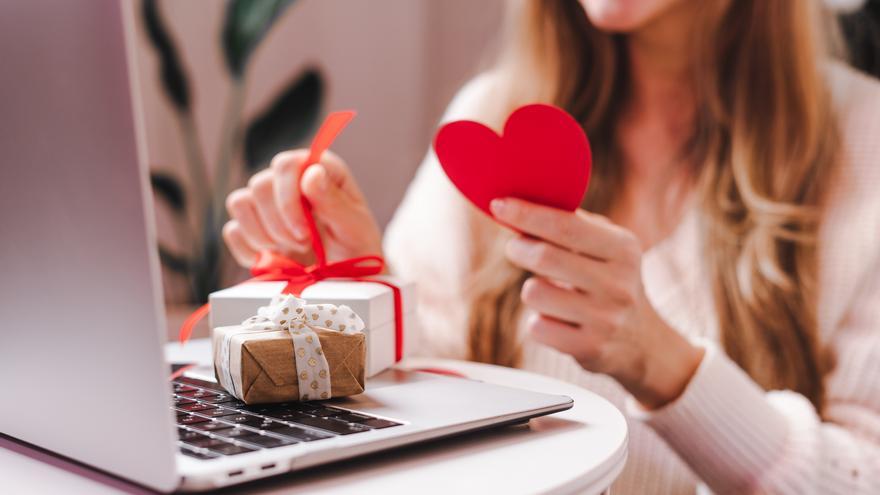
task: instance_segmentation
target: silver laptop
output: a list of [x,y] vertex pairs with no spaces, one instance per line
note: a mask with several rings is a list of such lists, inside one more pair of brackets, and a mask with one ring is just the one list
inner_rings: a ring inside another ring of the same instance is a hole
[[517,422],[571,407],[571,399],[429,374],[389,371],[368,382],[366,393],[344,401],[247,407],[210,382],[189,377],[170,384],[164,352],[165,325],[151,201],[143,155],[138,153],[143,131],[131,98],[131,42],[134,5],[110,0],[82,2],[31,0],[24,2],[0,2],[0,158],[0,322],[0,433],[159,490],[201,490],[232,484],[475,429]]

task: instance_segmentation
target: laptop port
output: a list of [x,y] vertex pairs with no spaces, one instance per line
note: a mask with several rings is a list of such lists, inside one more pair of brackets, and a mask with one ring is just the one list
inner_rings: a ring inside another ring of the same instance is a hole
[[238,471],[233,471],[228,473],[229,478],[230,477],[233,477],[238,476],[243,474],[245,472],[242,470],[236,470]]
[[277,465],[274,463],[270,463],[272,464],[269,464],[261,466],[261,470],[268,470],[273,468]]

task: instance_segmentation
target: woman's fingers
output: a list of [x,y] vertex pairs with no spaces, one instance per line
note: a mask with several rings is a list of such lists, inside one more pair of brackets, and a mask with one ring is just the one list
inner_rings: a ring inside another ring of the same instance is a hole
[[331,181],[343,193],[354,202],[365,203],[365,197],[354,179],[350,171],[342,159],[332,151],[328,150],[323,153],[321,158],[320,165],[326,170]]
[[532,313],[526,318],[525,327],[532,339],[538,342],[570,355],[582,364],[595,361],[600,353],[601,343],[601,338],[590,331],[577,327],[538,313]]
[[267,232],[258,214],[253,196],[250,190],[245,188],[233,191],[227,198],[226,204],[229,215],[233,220],[236,220],[240,230],[251,246],[257,249],[272,249],[277,248],[276,244]]
[[315,214],[333,237],[344,244],[363,243],[377,243],[377,239],[372,239],[374,233],[378,230],[365,202],[357,200],[332,174],[329,168],[322,164],[309,167],[304,173],[302,179],[302,191],[310,201]]
[[576,252],[604,260],[614,260],[638,258],[640,252],[637,239],[628,231],[609,222],[603,217],[580,210],[574,213],[540,205],[513,198],[495,199],[491,204],[491,209],[496,218],[507,225],[522,232],[535,236]]
[[508,241],[505,250],[506,257],[514,264],[531,272],[557,280],[569,283],[582,290],[590,292],[594,292],[601,288],[607,267],[607,262],[585,257],[538,239],[519,236]]
[[584,316],[581,308],[584,295],[555,286],[547,280],[533,277],[525,281],[521,290],[521,299],[523,303],[546,316],[574,324],[578,324],[582,321]]
[[545,279],[537,277],[532,277],[525,282],[521,291],[521,298],[524,304],[540,314],[604,335],[614,326],[610,318],[611,313],[602,309],[600,303],[587,295],[572,289],[561,287]]
[[[307,165],[308,153],[305,149],[278,154],[269,169],[257,173],[249,180],[248,187],[234,191],[227,197],[227,207],[231,219],[235,221],[230,228],[230,239],[245,241],[251,251],[272,250],[297,260],[307,260],[315,254],[311,252],[311,233],[304,215],[302,198],[309,198],[313,218],[323,241],[326,255],[334,259],[381,253],[381,233],[359,189],[343,161],[333,153],[325,152],[320,163]],[[251,253],[239,243],[236,257],[241,263],[252,258]]]
[[[363,196],[343,161],[329,150],[323,154],[319,165],[313,165],[303,172],[309,154],[307,150],[295,150],[278,154],[272,161],[274,185],[273,190],[275,202],[284,225],[296,241],[306,244],[309,238],[309,231],[301,207],[301,194],[305,194],[312,204],[320,203],[325,192],[321,187],[315,190],[313,186],[324,184],[316,183],[309,184],[306,175],[313,174],[312,169],[319,168],[326,173],[327,185],[332,185],[331,193],[339,193],[335,199],[347,201],[340,202],[339,206],[344,208],[346,203],[365,203]],[[324,218],[322,211],[322,221],[330,221]]]
[[257,249],[250,245],[239,224],[236,220],[231,220],[224,225],[222,232],[223,237],[231,253],[235,259],[241,266],[250,267],[255,263],[257,255]]
[[633,288],[629,286],[631,281],[638,279],[633,277],[635,268],[619,263],[614,264],[577,254],[549,243],[537,239],[520,236],[509,240],[506,246],[506,256],[512,263],[533,273],[557,281],[567,283],[580,290],[589,293],[593,299],[617,304],[629,304],[633,296]]
[[300,171],[308,156],[308,150],[294,150],[280,153],[273,158],[270,167],[273,172],[273,194],[277,209],[280,211],[283,224],[297,242],[302,243],[308,242],[309,235],[303,216],[300,200]]
[[305,252],[309,247],[304,243],[297,241],[282,219],[282,213],[277,206],[274,195],[274,182],[272,170],[268,169],[257,173],[248,181],[248,187],[251,193],[258,216],[268,236],[280,247],[287,251]]

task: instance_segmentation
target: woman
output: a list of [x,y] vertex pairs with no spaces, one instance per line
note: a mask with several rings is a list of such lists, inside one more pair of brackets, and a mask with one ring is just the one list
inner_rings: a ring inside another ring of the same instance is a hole
[[[420,282],[421,351],[521,367],[561,377],[603,394],[630,414],[630,458],[615,490],[626,493],[691,493],[700,483],[717,492],[880,493],[880,193],[880,85],[828,58],[818,1],[557,0],[524,2],[511,22],[505,51],[494,68],[464,87],[448,109],[446,120],[470,118],[500,126],[513,107],[539,100],[563,107],[583,123],[594,149],[594,171],[582,212],[561,212],[510,198],[495,201],[491,207],[496,219],[528,235],[517,235],[480,215],[458,196],[429,152],[387,232],[384,251],[395,272]],[[279,154],[272,166],[227,199],[232,219],[225,229],[226,242],[240,263],[250,265],[257,249],[270,248],[307,258],[307,239],[298,209],[297,177],[305,151]],[[344,163],[329,152],[320,165],[308,169],[300,184],[324,227],[331,257],[351,257],[380,251],[380,232]]]

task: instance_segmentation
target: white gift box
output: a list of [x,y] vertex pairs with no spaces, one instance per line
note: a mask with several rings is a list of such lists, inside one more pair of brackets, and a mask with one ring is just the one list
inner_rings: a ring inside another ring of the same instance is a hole
[[[373,376],[395,364],[396,334],[393,290],[387,286],[373,282],[332,279],[318,282],[305,288],[300,296],[310,304],[324,303],[349,306],[362,318],[366,326],[366,376]],[[245,320],[256,314],[259,307],[268,305],[273,297],[281,292],[287,282],[249,282],[224,289],[210,294],[210,328],[239,325]],[[393,277],[382,276],[374,278],[387,281],[398,287],[401,293],[401,312],[403,317],[404,345],[406,344],[405,334],[415,335],[412,325],[416,325],[415,308],[415,284],[400,281]]]

